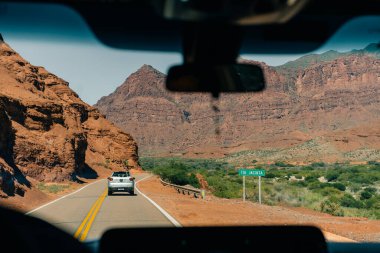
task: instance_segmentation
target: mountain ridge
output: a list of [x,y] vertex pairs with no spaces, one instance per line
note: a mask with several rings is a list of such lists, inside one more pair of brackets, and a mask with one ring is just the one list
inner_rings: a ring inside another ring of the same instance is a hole
[[[256,94],[222,94],[219,101],[213,101],[208,94],[183,94],[166,92],[163,96],[142,96],[128,97],[124,88],[117,98],[113,92],[108,97],[109,101],[117,99],[107,104],[102,99],[95,105],[110,120],[121,128],[130,129],[140,146],[143,156],[169,156],[173,155],[195,157],[225,157],[244,150],[290,148],[314,140],[322,146],[326,143],[338,152],[326,154],[326,160],[334,162],[356,157],[345,157],[347,152],[354,152],[359,146],[375,150],[379,148],[375,141],[358,139],[349,132],[355,128],[364,129],[364,124],[371,124],[379,118],[380,93],[379,80],[377,75],[380,71],[380,60],[375,54],[359,53],[351,53],[331,60],[312,63],[304,69],[290,69],[285,73],[282,69],[242,58],[239,62],[259,64],[263,69],[268,84],[265,92]],[[163,87],[165,76],[150,78],[150,74],[137,71],[131,75],[138,79],[127,79],[120,87],[139,85],[141,89],[149,89],[151,83]],[[349,140],[344,148],[339,141],[332,140],[330,134],[340,130],[338,138]],[[315,160],[319,157],[312,157],[312,152],[305,151],[303,156],[297,156],[297,160]],[[366,159],[380,159],[377,153]],[[374,123],[375,131],[379,130]]]
[[342,57],[354,54],[370,54],[376,57],[380,57],[380,48],[379,43],[371,43],[364,48],[359,50],[355,49],[347,52],[339,52],[335,50],[329,50],[325,52],[318,54],[309,54],[305,56],[300,57],[295,60],[287,62],[281,65],[274,67],[280,69],[299,68],[303,69],[313,63],[318,63],[322,61],[331,61],[336,59]]

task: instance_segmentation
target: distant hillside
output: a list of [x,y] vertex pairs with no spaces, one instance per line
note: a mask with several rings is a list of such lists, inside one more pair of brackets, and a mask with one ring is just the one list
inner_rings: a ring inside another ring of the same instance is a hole
[[277,70],[283,71],[300,69],[304,69],[310,65],[318,63],[327,61],[331,61],[341,57],[346,57],[352,55],[371,55],[375,57],[380,58],[380,44],[376,43],[372,43],[363,49],[358,50],[354,50],[347,52],[339,52],[334,50],[330,50],[326,52],[319,54],[311,54],[303,56],[293,61],[290,61],[282,65],[276,67]]
[[[267,89],[263,93],[249,94],[223,94],[218,102],[213,101],[208,94],[180,94],[167,92],[164,87],[165,75],[150,66],[145,65],[128,77],[122,85],[113,93],[99,100],[95,106],[111,121],[132,133],[138,143],[143,156],[229,157],[234,154],[242,154],[247,159],[313,161],[375,160],[380,158],[380,80],[378,75],[380,68],[379,48],[374,43],[364,49],[343,53],[331,51],[318,55],[308,55],[279,67],[272,67],[260,62],[267,81]],[[258,63],[252,61],[240,60],[246,63]]]

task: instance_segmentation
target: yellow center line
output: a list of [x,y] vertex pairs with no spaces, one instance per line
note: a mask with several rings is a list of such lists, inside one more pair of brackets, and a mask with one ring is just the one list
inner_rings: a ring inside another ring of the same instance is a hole
[[98,198],[92,206],[90,210],[87,215],[78,228],[74,235],[74,238],[78,238],[78,237],[82,231],[82,230],[89,218],[93,211],[96,207],[98,202],[99,202],[101,196],[98,197]]
[[[78,238],[81,233],[83,234],[82,235],[79,240],[82,241],[86,239],[87,235],[88,232],[97,214],[97,213],[101,206],[103,201],[104,201],[107,191],[107,189],[105,189],[105,190],[98,198],[92,206],[85,218],[80,225],[74,235],[74,238]],[[86,223],[87,223],[87,225],[83,233],[82,232],[84,227],[85,227]],[[88,224],[87,222],[90,219],[90,221]]]
[[84,241],[86,238],[89,231],[96,216],[106,196],[107,191],[105,190],[101,197],[99,202],[90,219],[88,223],[79,240],[82,241]]

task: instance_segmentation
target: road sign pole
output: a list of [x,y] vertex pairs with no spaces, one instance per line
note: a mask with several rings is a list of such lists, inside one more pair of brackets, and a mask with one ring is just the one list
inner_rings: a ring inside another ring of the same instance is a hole
[[245,201],[245,195],[246,197],[245,188],[245,176],[243,176],[243,201]]
[[261,176],[259,176],[259,204],[261,204]]
[[243,168],[238,171],[239,176],[243,176],[243,201],[247,200],[246,199],[246,193],[245,180],[245,176],[250,176],[259,177],[259,202],[261,205],[261,177],[264,176],[265,176],[265,170],[263,169],[253,169],[255,170],[249,169],[245,169]]

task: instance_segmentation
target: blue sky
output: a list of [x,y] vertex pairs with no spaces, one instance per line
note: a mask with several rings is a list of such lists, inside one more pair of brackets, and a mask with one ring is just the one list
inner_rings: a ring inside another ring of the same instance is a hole
[[[77,92],[82,99],[89,104],[93,104],[102,97],[111,93],[132,73],[144,64],[148,64],[165,73],[170,66],[181,63],[182,56],[177,53],[143,52],[139,51],[120,50],[107,47],[100,43],[96,39],[80,16],[69,8],[57,5],[46,4],[38,6],[34,5],[9,3],[9,4],[0,3],[0,32],[9,45],[34,65],[43,66],[49,71],[68,81],[72,89]],[[318,49],[316,53],[324,52],[331,49],[339,51],[348,51],[354,48],[359,49],[364,47],[370,43],[380,41],[380,16],[375,17],[363,17],[349,22],[336,33],[322,48]],[[242,55],[246,58],[265,62],[273,66],[280,65],[290,60],[293,60],[303,55]]]

